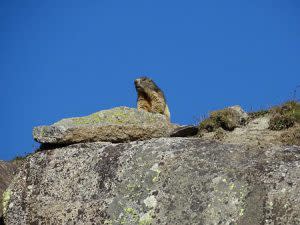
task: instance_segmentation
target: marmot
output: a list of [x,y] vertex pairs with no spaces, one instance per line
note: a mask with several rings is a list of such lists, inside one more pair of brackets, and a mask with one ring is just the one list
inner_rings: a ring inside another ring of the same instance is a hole
[[147,77],[140,77],[134,81],[135,87],[138,95],[137,104],[137,108],[138,110],[142,110],[154,113],[159,113],[165,115],[168,120],[170,121],[170,114],[163,91],[149,78]]

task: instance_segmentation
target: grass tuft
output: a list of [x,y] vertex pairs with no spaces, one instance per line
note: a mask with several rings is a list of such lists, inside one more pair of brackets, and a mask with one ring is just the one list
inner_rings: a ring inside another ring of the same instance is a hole
[[271,118],[270,119],[269,129],[274,130],[283,130],[292,127],[296,123],[300,123],[300,105],[298,102],[294,101],[290,101],[278,106],[274,107],[270,109]]

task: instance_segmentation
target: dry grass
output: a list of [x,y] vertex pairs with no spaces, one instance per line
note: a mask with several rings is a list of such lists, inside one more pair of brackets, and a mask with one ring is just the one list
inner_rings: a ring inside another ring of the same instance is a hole
[[297,102],[293,101],[289,101],[279,106],[274,107],[270,109],[270,114],[271,116],[269,129],[274,130],[280,130],[287,129],[293,126],[294,126],[295,123],[299,123],[300,121],[300,104]]

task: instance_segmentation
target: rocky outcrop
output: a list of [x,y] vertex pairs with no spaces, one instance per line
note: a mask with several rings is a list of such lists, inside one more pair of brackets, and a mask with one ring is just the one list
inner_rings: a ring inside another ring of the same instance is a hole
[[[2,202],[2,197],[4,192],[10,183],[17,169],[18,165],[18,163],[16,162],[0,161],[0,202]],[[0,219],[2,216],[2,203],[0,206]]]
[[7,199],[5,219],[6,224],[137,224],[173,224],[241,224],[245,225],[266,224],[300,224],[300,147],[276,147],[262,148],[256,147],[250,148],[244,145],[227,144],[202,140],[198,138],[160,138],[143,141],[138,141],[117,144],[100,142],[76,144],[47,151],[38,152],[28,157],[20,172],[7,191]]
[[87,142],[104,141],[117,143],[122,142],[138,140],[143,140],[151,138],[164,137],[168,136],[172,129],[172,126],[163,115],[146,112],[126,107],[119,107],[108,110],[103,110],[85,117],[81,117],[64,119],[50,126],[43,126],[35,127],[33,131],[33,136],[36,141],[46,145],[66,145],[76,143]]
[[[34,128],[33,137],[42,144],[41,149],[34,154],[27,157],[18,174],[3,195],[3,209],[6,224],[103,224],[112,225],[123,224],[134,225],[159,224],[164,225],[189,224],[240,224],[245,225],[268,224],[300,224],[300,147],[294,146],[285,147],[280,139],[282,132],[269,130],[270,116],[266,114],[251,119],[238,105],[214,112],[197,127],[170,124],[164,116],[124,107],[101,111],[86,117],[64,119],[52,125]],[[285,139],[296,139],[297,128]],[[198,138],[181,138],[178,136],[195,136],[199,129]]]
[[199,126],[200,130],[205,130],[209,132],[214,131],[215,131],[219,128],[221,128],[228,131],[231,131],[238,127],[245,125],[246,122],[248,118],[248,114],[245,112],[243,110],[240,106],[236,105],[238,106],[232,106],[224,109],[211,112],[209,118],[206,119],[201,122]]

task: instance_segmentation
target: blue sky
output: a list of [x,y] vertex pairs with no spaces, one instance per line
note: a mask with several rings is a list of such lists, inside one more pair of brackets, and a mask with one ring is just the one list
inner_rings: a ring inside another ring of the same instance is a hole
[[0,94],[1,98],[0,159],[10,159],[17,155],[22,155],[33,151],[37,144],[33,141],[31,132],[34,126],[50,124],[62,118],[87,115],[93,112],[118,106],[136,107],[136,94],[133,84],[134,78],[144,75],[151,76],[164,91],[167,98],[173,122],[184,124],[194,123],[210,111],[239,103],[246,110],[265,108],[291,98],[294,88],[300,84],[300,2],[296,0],[275,1],[265,0],[200,1],[196,0],[179,1],[175,0],[133,0],[123,1],[105,0],[73,1],[57,0],[25,0],[1,0],[0,5]]

